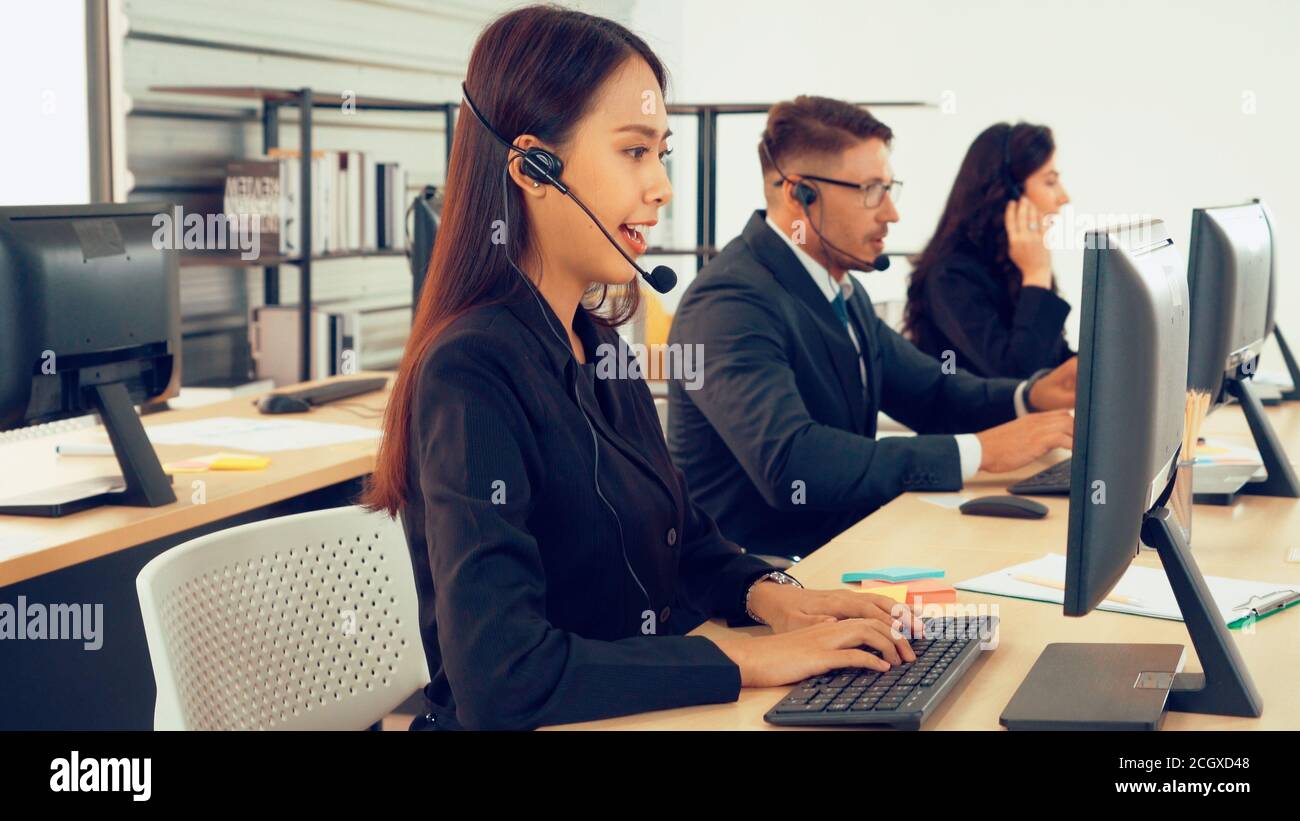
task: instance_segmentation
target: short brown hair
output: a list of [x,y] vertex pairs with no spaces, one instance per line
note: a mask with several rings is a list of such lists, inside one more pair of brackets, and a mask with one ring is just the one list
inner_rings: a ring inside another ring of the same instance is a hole
[[892,130],[873,116],[867,109],[839,100],[817,96],[801,95],[792,100],[777,103],[770,110],[759,148],[760,161],[764,177],[779,167],[789,173],[786,160],[811,154],[835,154],[862,140],[878,137],[888,145],[892,139]]

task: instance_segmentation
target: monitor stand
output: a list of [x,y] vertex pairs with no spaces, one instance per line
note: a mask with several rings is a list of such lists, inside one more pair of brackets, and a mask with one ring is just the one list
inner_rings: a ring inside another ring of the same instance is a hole
[[1257,387],[1251,380],[1237,379],[1226,379],[1225,390],[1239,401],[1260,455],[1267,475],[1262,481],[1250,481],[1241,488],[1240,493],[1291,498],[1300,498],[1300,483],[1281,443],[1265,412],[1257,392]]
[[1292,383],[1291,391],[1281,391],[1281,400],[1286,401],[1292,401],[1300,399],[1300,366],[1298,366],[1295,358],[1279,327],[1275,326],[1273,333],[1279,348]]
[[85,388],[91,399],[91,407],[98,412],[107,431],[122,474],[95,478],[48,488],[0,500],[0,514],[58,517],[101,505],[117,505],[157,507],[176,501],[171,478],[165,473],[131,401],[126,387],[121,383],[108,383]]
[[1203,671],[1189,674],[1181,670],[1186,647],[1168,644],[1052,644],[1046,648],[1002,714],[1000,722],[1011,730],[1151,730],[1159,728],[1165,710],[1226,716],[1257,717],[1262,714],[1262,701],[1179,527],[1167,507],[1160,506],[1144,516],[1141,533],[1142,542],[1157,549]]

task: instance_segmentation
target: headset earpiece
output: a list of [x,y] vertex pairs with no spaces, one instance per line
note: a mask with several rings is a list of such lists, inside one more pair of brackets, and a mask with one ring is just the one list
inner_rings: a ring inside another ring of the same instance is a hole
[[799,181],[794,184],[792,195],[804,208],[811,206],[818,198],[817,192],[812,186],[803,181]]
[[537,147],[531,147],[525,152],[521,160],[521,170],[524,175],[539,183],[554,185],[558,186],[558,180],[563,170],[563,162],[558,156],[543,148]]

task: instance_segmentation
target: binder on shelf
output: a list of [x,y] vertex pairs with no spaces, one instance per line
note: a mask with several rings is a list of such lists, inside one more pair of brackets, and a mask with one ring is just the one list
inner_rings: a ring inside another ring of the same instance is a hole
[[[328,306],[314,306],[311,315],[311,373],[307,378],[314,379],[366,370],[390,370],[399,364],[410,321],[410,306],[385,300]],[[300,382],[300,321],[297,305],[269,305],[252,308],[248,330],[255,378],[273,380],[277,387]]]

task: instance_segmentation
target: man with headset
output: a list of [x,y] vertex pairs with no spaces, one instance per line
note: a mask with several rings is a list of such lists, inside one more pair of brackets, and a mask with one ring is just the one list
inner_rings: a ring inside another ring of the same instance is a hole
[[[685,293],[674,318],[670,343],[699,345],[703,371],[692,391],[678,379],[669,384],[669,448],[697,503],[715,518],[724,535],[758,553],[804,556],[903,491],[954,491],[980,470],[1012,471],[1072,441],[1075,359],[1023,381],[978,378],[960,370],[961,362],[928,357],[881,321],[850,270],[869,271],[888,267],[883,245],[903,183],[894,179],[888,158],[892,131],[863,108],[828,98],[803,96],[773,106],[759,148],[768,209],[756,211],[742,233],[705,266]],[[876,418],[881,410],[914,430],[917,436],[876,439]]]

